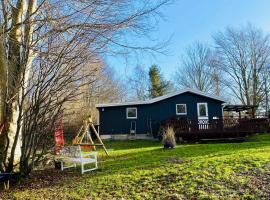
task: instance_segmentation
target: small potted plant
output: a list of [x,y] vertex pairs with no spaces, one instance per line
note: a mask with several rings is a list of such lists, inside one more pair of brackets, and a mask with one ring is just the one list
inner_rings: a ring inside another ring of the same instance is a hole
[[164,131],[163,135],[162,142],[164,146],[165,149],[174,148],[176,146],[175,135],[174,131],[172,127],[169,127]]

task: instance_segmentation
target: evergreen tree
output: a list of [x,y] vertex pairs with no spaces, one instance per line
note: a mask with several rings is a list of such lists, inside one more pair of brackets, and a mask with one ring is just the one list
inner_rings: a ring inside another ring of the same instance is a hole
[[153,98],[164,95],[164,94],[168,92],[168,91],[171,87],[171,83],[170,82],[163,79],[162,75],[158,66],[156,65],[152,65],[149,70],[150,88],[150,97]]

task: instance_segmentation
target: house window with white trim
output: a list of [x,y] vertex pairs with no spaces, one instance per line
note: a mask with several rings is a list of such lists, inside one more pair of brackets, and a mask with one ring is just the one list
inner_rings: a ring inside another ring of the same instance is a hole
[[198,103],[197,106],[198,117],[208,117],[208,107],[207,103]]
[[135,107],[130,107],[126,109],[126,115],[127,119],[137,119],[137,108]]
[[186,115],[187,113],[187,111],[186,104],[176,104],[176,115]]

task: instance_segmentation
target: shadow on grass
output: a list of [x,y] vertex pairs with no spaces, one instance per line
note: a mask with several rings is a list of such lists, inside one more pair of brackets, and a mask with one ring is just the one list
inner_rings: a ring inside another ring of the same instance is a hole
[[120,150],[135,149],[148,147],[152,147],[159,146],[161,142],[156,140],[143,140],[137,139],[139,140],[105,140],[104,142],[107,149]]
[[40,171],[36,171],[32,173],[31,178],[23,181],[14,186],[11,190],[16,190],[21,191],[35,189],[41,189],[57,187],[59,188],[64,187],[74,187],[74,184],[84,183],[88,180],[92,180],[115,175],[129,175],[138,170],[154,170],[162,167],[170,162],[170,158],[180,158],[182,163],[172,163],[174,164],[185,165],[186,162],[193,161],[197,159],[206,159],[212,157],[217,157],[233,155],[237,154],[241,156],[241,151],[248,150],[250,151],[255,150],[265,150],[264,147],[270,146],[270,135],[263,135],[261,136],[257,136],[250,140],[250,142],[239,143],[207,144],[192,144],[178,145],[175,149],[169,150],[164,150],[159,142],[153,141],[127,141],[115,142],[110,146],[115,150],[110,152],[111,156],[107,157],[102,155],[99,163],[100,169],[96,171],[81,175],[78,168],[77,170],[73,169],[67,170],[63,172],[58,170],[52,169]]
[[262,149],[268,145],[270,149],[270,143],[263,143],[252,142],[248,143],[216,144],[208,144],[180,145],[176,148],[171,150],[164,150],[162,147],[148,148],[144,151],[129,153],[125,153],[118,155],[113,155],[105,160],[102,160],[101,165],[104,170],[110,169],[110,175],[112,172],[117,173],[122,173],[123,170],[128,173],[136,169],[151,169],[155,166],[159,167],[159,165],[168,162],[165,160],[171,157],[178,157],[182,159],[195,159],[200,157],[204,158],[225,156],[239,154],[244,150],[253,150]]
[[[136,140],[105,140],[104,142],[106,146],[107,149],[114,150],[126,150],[142,148],[149,147],[155,147],[162,146],[161,141],[155,140],[147,140],[140,139]],[[206,144],[221,144],[225,143],[228,144],[232,143],[259,142],[269,142],[270,144],[270,135],[268,134],[256,134],[254,135],[250,135],[241,139],[237,138],[236,137],[234,141],[231,137],[231,140],[211,140],[206,143],[198,141],[190,141],[182,145]]]

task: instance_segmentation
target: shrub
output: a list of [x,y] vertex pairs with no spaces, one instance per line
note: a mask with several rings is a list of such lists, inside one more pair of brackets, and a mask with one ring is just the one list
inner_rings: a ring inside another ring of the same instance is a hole
[[176,145],[175,137],[175,133],[172,127],[168,127],[164,132],[163,135],[162,142],[164,146],[164,148],[174,148]]

